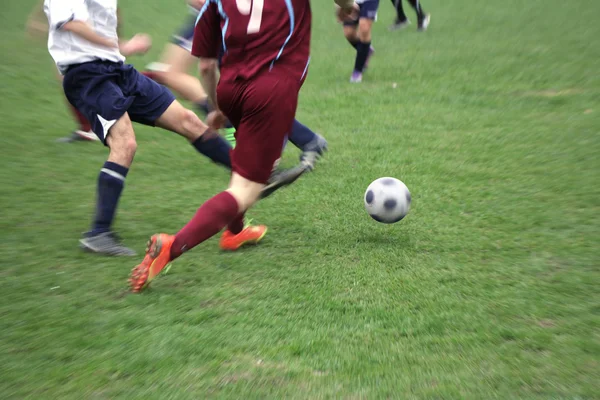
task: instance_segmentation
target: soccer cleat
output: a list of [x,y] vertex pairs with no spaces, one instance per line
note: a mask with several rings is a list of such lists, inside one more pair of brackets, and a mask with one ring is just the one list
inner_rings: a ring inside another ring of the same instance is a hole
[[361,83],[362,81],[362,73],[357,71],[354,71],[351,76],[350,81],[352,83]]
[[80,246],[84,251],[100,254],[114,256],[135,256],[136,252],[133,250],[124,246],[120,242],[120,238],[113,232],[110,231],[94,235],[90,235],[86,234],[80,241]]
[[303,163],[292,168],[283,170],[277,170],[272,173],[261,193],[259,198],[263,199],[269,196],[282,187],[287,186],[291,184],[297,180],[300,176],[310,169]]
[[234,234],[227,229],[221,236],[219,245],[222,250],[234,251],[247,244],[258,244],[263,239],[267,232],[267,227],[263,225],[256,226],[247,226],[239,234]]
[[64,137],[57,139],[57,142],[68,143],[80,141],[87,142],[95,141],[99,141],[99,138],[91,131],[86,132],[81,130],[77,130],[72,132],[70,136]]
[[301,163],[307,166],[310,171],[314,169],[316,162],[328,149],[328,144],[325,138],[320,135],[316,134],[317,137],[307,144],[304,148],[300,158]]
[[223,128],[221,131],[221,135],[228,141],[232,148],[235,148],[236,144],[235,134],[237,130],[233,127],[229,128]]
[[430,14],[426,14],[421,18],[419,18],[418,25],[418,31],[423,31],[427,30],[428,27],[430,22]]
[[400,30],[405,28],[412,23],[408,19],[400,20],[396,19],[392,25],[390,25],[389,30],[392,31]]
[[174,239],[174,235],[162,234],[155,234],[149,239],[146,250],[146,254],[142,262],[133,269],[129,279],[130,287],[133,292],[140,292],[149,285],[151,281],[159,275],[162,271],[166,271],[165,267],[169,266],[171,260],[170,256],[170,252]]

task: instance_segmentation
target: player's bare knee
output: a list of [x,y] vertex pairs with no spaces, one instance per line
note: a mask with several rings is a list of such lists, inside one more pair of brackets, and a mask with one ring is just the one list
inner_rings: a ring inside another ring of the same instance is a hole
[[202,122],[199,118],[193,111],[185,109],[182,113],[181,122],[182,126],[181,127],[184,134],[188,139],[193,140],[201,136],[205,129],[205,127]]
[[359,23],[358,32],[358,39],[362,42],[367,42],[371,41],[371,35],[372,21],[367,19],[362,19]]
[[352,42],[356,40],[357,38],[357,32],[356,27],[352,26],[344,26],[344,35],[348,41]]

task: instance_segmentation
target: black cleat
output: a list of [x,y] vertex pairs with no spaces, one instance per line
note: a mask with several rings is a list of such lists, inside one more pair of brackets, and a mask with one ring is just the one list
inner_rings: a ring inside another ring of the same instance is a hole
[[274,171],[269,179],[266,184],[261,193],[260,198],[263,199],[271,195],[277,190],[281,188],[289,185],[296,181],[301,175],[310,170],[308,166],[304,164],[301,164],[297,166],[289,169],[279,170]]
[[100,254],[114,256],[135,256],[137,252],[124,246],[120,242],[120,238],[113,232],[104,232],[93,236],[86,234],[84,236],[80,241],[80,247],[85,251]]
[[426,14],[418,19],[418,26],[417,30],[420,31],[426,31],[429,25],[430,21],[430,14]]

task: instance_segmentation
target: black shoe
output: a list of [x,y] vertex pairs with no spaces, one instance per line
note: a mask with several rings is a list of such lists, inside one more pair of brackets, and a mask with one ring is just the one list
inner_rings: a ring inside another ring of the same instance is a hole
[[281,170],[277,170],[273,172],[266,185],[263,189],[259,198],[263,199],[271,195],[277,190],[281,188],[289,185],[296,181],[301,175],[310,170],[310,169],[306,164],[301,164],[297,166],[289,169]]
[[119,237],[113,232],[110,231],[94,235],[86,234],[80,241],[80,247],[86,251],[105,255],[116,256],[135,256],[137,252],[122,245]]
[[430,22],[430,14],[426,14],[418,19],[418,31],[423,31],[427,30],[428,27]]

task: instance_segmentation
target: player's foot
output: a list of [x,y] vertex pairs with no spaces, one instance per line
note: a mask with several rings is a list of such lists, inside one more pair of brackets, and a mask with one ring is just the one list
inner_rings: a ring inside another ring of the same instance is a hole
[[400,30],[405,28],[412,23],[408,19],[400,20],[396,19],[392,25],[390,25],[389,30],[391,31]]
[[430,14],[426,14],[421,18],[419,18],[418,25],[418,31],[423,31],[427,30],[428,27],[430,22]]
[[235,134],[236,130],[236,129],[232,127],[230,128],[223,128],[221,131],[222,136],[228,141],[232,148],[235,148],[236,144]]
[[99,138],[91,131],[87,131],[77,130],[72,132],[70,136],[64,137],[57,139],[57,142],[68,143],[81,141],[84,142],[99,141]]
[[370,58],[374,55],[375,51],[374,47],[372,46],[370,46],[369,52],[367,58],[365,62],[364,69],[364,70],[368,69]]
[[80,240],[80,246],[83,250],[99,254],[114,256],[135,256],[136,252],[133,250],[122,245],[120,238],[113,232],[110,231],[94,235],[86,234]]
[[146,250],[146,254],[142,262],[133,269],[129,279],[130,287],[133,292],[139,292],[148,286],[152,280],[158,276],[169,265],[170,261],[170,251],[174,240],[174,236],[165,234],[155,234],[149,239]]
[[353,83],[361,83],[362,81],[362,73],[358,71],[353,71],[353,72],[350,78],[350,82]]
[[220,239],[220,248],[223,250],[234,251],[247,244],[258,244],[263,239],[267,232],[267,227],[263,225],[256,226],[247,226],[239,234],[234,234],[228,230],[223,233]]
[[320,135],[316,134],[316,138],[314,139],[306,145],[300,157],[300,162],[306,165],[311,172],[314,168],[317,160],[326,152],[328,148],[328,144],[325,138]]
[[277,190],[281,188],[289,185],[296,181],[300,176],[310,169],[303,163],[293,168],[282,170],[278,170],[274,171],[269,179],[266,184],[261,193],[260,198],[263,199],[271,195]]

